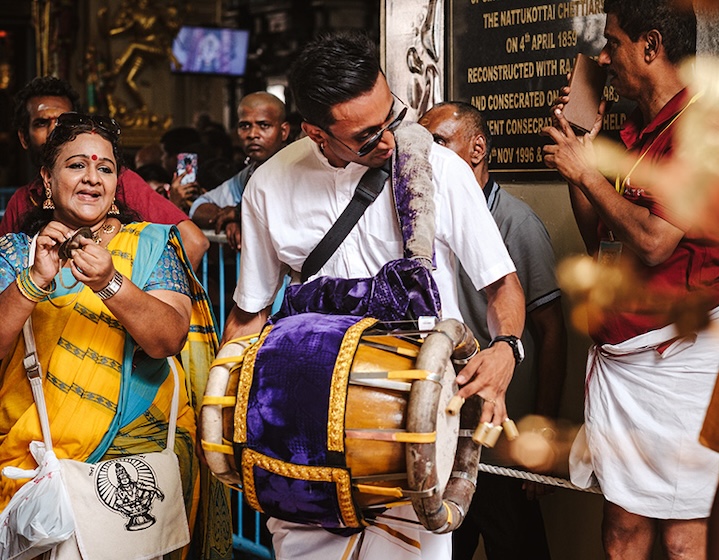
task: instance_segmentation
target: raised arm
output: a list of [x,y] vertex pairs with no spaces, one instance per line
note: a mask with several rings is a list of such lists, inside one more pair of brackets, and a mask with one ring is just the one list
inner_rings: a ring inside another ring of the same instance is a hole
[[[652,213],[645,207],[632,203],[617,192],[614,186],[597,169],[591,135],[578,138],[560,111],[556,108],[555,115],[558,126],[546,127],[543,132],[555,142],[544,147],[544,161],[549,167],[557,170],[570,183],[571,187],[579,190],[596,214],[614,234],[615,238],[626,244],[645,264],[652,266],[662,263],[672,254],[685,232]],[[577,203],[581,213],[586,211],[586,205],[580,196],[574,196],[573,203]]]

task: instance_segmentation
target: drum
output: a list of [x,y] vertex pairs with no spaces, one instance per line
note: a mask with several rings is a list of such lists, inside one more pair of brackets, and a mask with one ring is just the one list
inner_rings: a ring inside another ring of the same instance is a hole
[[441,322],[423,341],[419,337],[383,331],[374,319],[309,313],[285,318],[265,328],[255,343],[245,339],[223,345],[211,370],[202,407],[200,433],[209,469],[224,483],[241,488],[249,505],[280,519],[338,529],[363,527],[389,508],[411,502],[421,524],[430,531],[445,532],[459,527],[473,494],[479,456],[478,446],[470,440],[472,429],[479,421],[479,401],[467,400],[460,416],[448,415],[446,407],[457,388],[450,355],[475,344],[473,337],[464,324],[451,320]]

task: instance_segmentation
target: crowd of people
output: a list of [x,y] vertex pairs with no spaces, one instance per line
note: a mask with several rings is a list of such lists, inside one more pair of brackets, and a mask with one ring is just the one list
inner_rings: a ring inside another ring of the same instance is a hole
[[[0,403],[0,467],[35,468],[29,445],[42,437],[25,363],[28,327],[36,338],[54,444],[58,457],[90,462],[158,450],[167,437],[173,384],[168,358],[181,370],[176,447],[192,544],[169,557],[231,558],[229,496],[203,465],[197,421],[210,365],[219,347],[294,313],[366,315],[383,289],[411,303],[398,319],[416,322],[418,304],[426,313],[465,322],[482,349],[457,368],[458,397],[481,399],[477,423],[489,430],[531,413],[558,419],[567,367],[567,334],[551,239],[542,221],[529,206],[504,190],[491,173],[492,136],[483,113],[464,101],[437,103],[415,122],[405,122],[407,108],[381,72],[377,46],[360,32],[335,32],[311,41],[294,62],[289,77],[290,94],[302,121],[300,137],[291,137],[290,117],[283,101],[265,91],[246,94],[237,107],[237,141],[204,114],[193,126],[174,128],[124,162],[120,126],[111,118],[82,114],[79,96],[65,80],[37,77],[16,94],[14,126],[38,176],[11,196],[0,225]],[[606,558],[649,559],[657,541],[669,560],[719,558],[719,511],[712,513],[719,470],[719,440],[712,394],[719,370],[719,346],[711,329],[679,332],[669,316],[646,309],[617,307],[590,317],[584,425],[572,451],[571,478],[578,487],[598,483],[604,497],[602,540]],[[640,161],[620,177],[607,177],[598,166],[595,146],[607,107],[602,101],[592,131],[581,135],[562,116],[572,90],[564,86],[551,108],[552,125],[544,129],[543,161],[567,181],[573,213],[587,251],[605,266],[628,265],[643,284],[637,289],[677,300],[701,292],[710,323],[719,305],[719,235],[705,224],[692,224],[653,189],[636,165],[670,160],[676,152],[678,122],[701,100],[691,92],[679,64],[696,53],[696,17],[668,0],[604,0],[606,42],[597,61],[608,69],[613,89],[637,105],[620,134],[627,153]],[[477,490],[460,526],[434,534],[411,524],[372,523],[358,531],[331,530],[271,515],[267,522],[276,558],[472,559],[482,537],[488,560],[550,559],[551,555],[537,498],[549,490],[542,485],[481,472],[472,482]],[[194,274],[210,244],[202,229],[225,234],[230,248],[240,253],[241,271],[221,340],[210,300]],[[317,263],[317,253],[371,171],[381,182],[352,225]],[[514,467],[499,445],[483,447],[481,462]],[[24,482],[3,477],[0,481],[0,512]],[[417,521],[412,505],[393,508],[394,517]],[[279,316],[270,310],[290,279]],[[369,278],[372,292],[357,301]]]

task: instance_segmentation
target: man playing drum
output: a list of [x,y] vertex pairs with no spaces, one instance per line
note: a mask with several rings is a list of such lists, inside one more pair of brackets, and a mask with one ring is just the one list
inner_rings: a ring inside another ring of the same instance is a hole
[[[319,270],[318,276],[351,279],[374,276],[386,263],[406,257],[404,232],[398,220],[407,201],[395,200],[397,182],[406,181],[409,197],[424,198],[424,213],[431,217],[432,229],[429,239],[432,274],[440,295],[443,319],[462,318],[458,309],[455,267],[459,258],[478,289],[485,289],[489,300],[488,323],[496,343],[473,357],[457,377],[462,398],[477,394],[484,399],[480,421],[501,425],[506,418],[505,393],[522,352],[516,341],[524,326],[524,298],[514,267],[469,167],[452,151],[432,143],[431,135],[415,124],[399,125],[406,112],[401,101],[392,93],[379,66],[376,47],[363,34],[338,33],[322,37],[305,48],[290,73],[290,87],[304,121],[302,127],[307,136],[282,150],[255,172],[244,194],[242,210],[242,272],[234,297],[236,303],[226,323],[223,342],[260,331],[285,274],[290,274],[296,284],[305,259],[342,213],[365,171],[392,163],[392,173],[384,188],[340,245]],[[399,558],[451,558],[451,538],[415,530],[375,525],[349,538],[310,526],[270,518],[269,525],[277,558]]]

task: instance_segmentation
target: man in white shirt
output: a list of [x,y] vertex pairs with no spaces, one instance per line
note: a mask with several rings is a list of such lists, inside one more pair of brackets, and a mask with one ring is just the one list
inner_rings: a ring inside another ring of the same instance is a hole
[[256,92],[246,95],[240,102],[237,110],[238,118],[238,135],[241,147],[249,162],[243,170],[220,185],[197,198],[189,210],[189,217],[202,229],[214,229],[216,233],[225,232],[230,247],[235,250],[241,249],[240,207],[244,188],[255,169],[282,148],[287,140],[290,128],[286,118],[285,104],[278,97],[266,92]]
[[[285,148],[257,170],[244,193],[242,212],[242,272],[234,297],[236,303],[225,325],[223,341],[259,332],[286,273],[296,281],[304,261],[349,203],[361,177],[370,168],[383,167],[390,159],[395,164],[390,185],[403,165],[402,147],[396,148],[394,131],[406,113],[389,88],[379,66],[376,47],[365,36],[355,33],[338,33],[321,38],[307,46],[294,65],[289,80],[307,136]],[[473,357],[457,377],[464,398],[478,393],[484,400],[480,421],[500,425],[507,417],[504,397],[518,358],[516,342],[524,327],[524,298],[515,269],[469,167],[452,151],[430,143],[429,159],[434,209],[434,277],[441,298],[442,318],[461,318],[457,304],[456,267],[459,258],[478,289],[485,289],[489,299],[488,323],[497,343]],[[358,535],[348,538],[306,526],[270,519],[276,558],[344,558],[355,553],[360,558],[377,558],[379,553],[394,559],[427,558],[451,558],[450,535],[437,535],[415,530],[371,526]],[[386,263],[404,257],[403,237],[391,188],[385,188],[368,208],[343,242],[318,272],[318,276],[353,279],[374,276]]]

